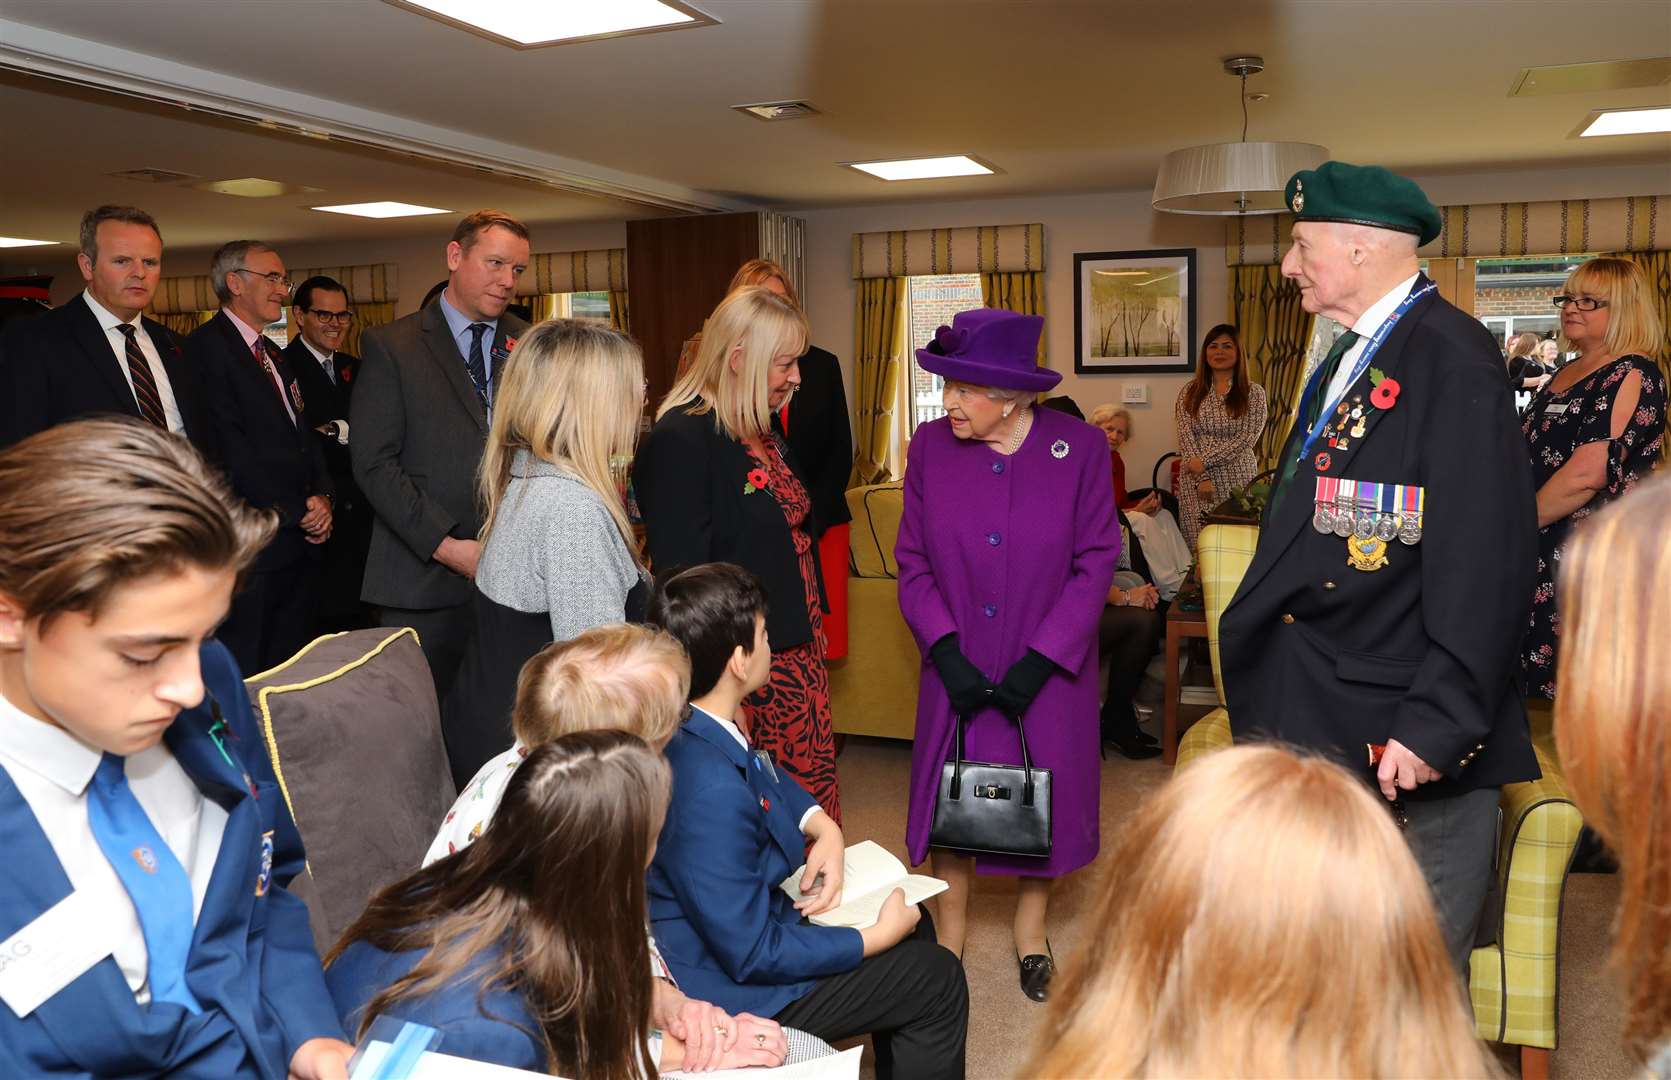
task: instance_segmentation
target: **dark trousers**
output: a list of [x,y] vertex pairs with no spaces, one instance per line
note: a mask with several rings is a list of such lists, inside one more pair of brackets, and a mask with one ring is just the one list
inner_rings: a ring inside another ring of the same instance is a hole
[[279,569],[249,573],[241,590],[235,596],[228,616],[216,635],[230,650],[246,677],[279,665],[299,651],[309,641],[316,567],[309,559]]
[[1133,701],[1145,670],[1154,654],[1164,632],[1164,607],[1151,611],[1138,607],[1105,605],[1100,618],[1098,630],[1099,656],[1109,660],[1109,670],[1107,691],[1102,711],[1102,731],[1105,738],[1136,735],[1137,722]]
[[913,935],[887,951],[865,960],[854,970],[822,980],[811,991],[776,1014],[776,1021],[834,1042],[867,1033],[873,1037],[877,1080],[961,1080],[965,1075],[965,1051],[969,1009],[967,983],[960,959],[936,943],[931,920],[926,909]]
[[455,606],[430,609],[413,609],[385,607],[377,609],[378,625],[386,627],[412,627],[417,631],[421,647],[430,668],[439,702],[444,701],[456,676],[468,642],[474,631],[474,612],[470,601]]
[[1405,836],[1429,885],[1449,953],[1458,970],[1465,975],[1477,927],[1494,871],[1493,859],[1498,833],[1499,788],[1489,787],[1445,798],[1402,800],[1406,818]]

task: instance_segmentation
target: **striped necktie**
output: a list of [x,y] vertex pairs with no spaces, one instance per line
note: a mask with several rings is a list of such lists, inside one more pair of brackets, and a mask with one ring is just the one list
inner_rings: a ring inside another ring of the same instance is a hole
[[168,430],[165,412],[152,370],[137,341],[136,327],[122,322],[115,327],[122,335],[125,341],[125,357],[135,398],[141,417],[162,430]]

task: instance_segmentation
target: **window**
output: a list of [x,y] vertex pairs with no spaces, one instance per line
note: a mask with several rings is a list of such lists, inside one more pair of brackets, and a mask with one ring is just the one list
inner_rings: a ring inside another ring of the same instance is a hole
[[909,276],[907,292],[909,388],[909,428],[912,433],[919,424],[931,421],[943,415],[942,390],[944,379],[917,366],[914,350],[928,346],[939,326],[951,324],[954,314],[983,306],[980,274],[966,274]]
[[556,317],[602,321],[608,323],[610,319],[608,294],[605,290],[556,294]]
[[1475,264],[1473,313],[1495,336],[1505,352],[1512,339],[1522,333],[1531,332],[1542,338],[1555,336],[1559,329],[1559,314],[1550,303],[1571,271],[1592,256],[1574,254],[1536,257],[1477,259]]
[[276,343],[282,349],[288,345],[290,337],[290,330],[288,326],[288,315],[291,308],[287,303],[281,310],[279,318],[262,329],[262,334]]

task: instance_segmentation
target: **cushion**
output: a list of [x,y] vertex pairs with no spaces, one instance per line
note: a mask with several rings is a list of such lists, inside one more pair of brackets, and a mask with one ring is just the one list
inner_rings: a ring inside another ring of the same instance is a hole
[[1220,705],[1225,703],[1219,645],[1219,621],[1234,596],[1254,556],[1259,534],[1258,526],[1218,524],[1205,526],[1198,539],[1199,566],[1208,631],[1209,648],[1214,684]]
[[413,629],[379,628],[326,636],[315,640],[290,660],[245,682],[279,783],[305,845],[310,883],[298,882],[298,892],[308,901],[316,942],[322,951],[335,941],[377,890],[417,870],[437,826],[455,798],[431,675]]
[[863,578],[898,578],[898,568],[893,554],[903,512],[903,481],[855,488],[848,490],[846,496],[852,519],[850,534],[850,576]]

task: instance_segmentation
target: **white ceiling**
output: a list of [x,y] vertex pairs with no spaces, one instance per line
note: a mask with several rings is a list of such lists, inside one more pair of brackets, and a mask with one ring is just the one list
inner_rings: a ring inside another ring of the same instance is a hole
[[[1272,99],[1252,107],[1250,138],[1319,141],[1344,160],[1375,161],[1420,174],[1594,165],[1664,165],[1671,185],[1671,138],[1656,135],[1580,141],[1571,135],[1591,109],[1671,103],[1671,88],[1509,98],[1522,67],[1671,54],[1671,4],[1663,0],[1178,0],[1168,5],[1141,0],[696,0],[720,25],[526,51],[516,51],[375,0],[0,0],[0,19],[136,52],[207,85],[215,72],[380,115],[390,130],[420,123],[457,143],[483,138],[515,148],[531,162],[566,161],[571,175],[622,177],[712,197],[705,204],[799,209],[887,200],[1147,189],[1166,150],[1238,137],[1237,83],[1219,71],[1223,55],[1262,53],[1271,69],[1249,83]],[[0,173],[0,233],[62,239],[81,209],[101,200],[139,201],[168,221],[170,245],[206,244],[233,231],[287,241],[315,236],[399,235],[401,223],[329,218],[303,209],[308,203],[393,198],[461,209],[496,204],[533,222],[616,220],[666,211],[335,143],[324,143],[157,105],[134,103],[20,74],[0,77],[0,116],[9,167]],[[109,179],[104,173],[149,165],[221,179],[254,175],[327,189],[316,198],[245,199]],[[835,165],[840,161],[972,152],[1002,170],[994,177],[887,184]],[[729,110],[737,103],[805,97],[822,116],[769,125]]]

